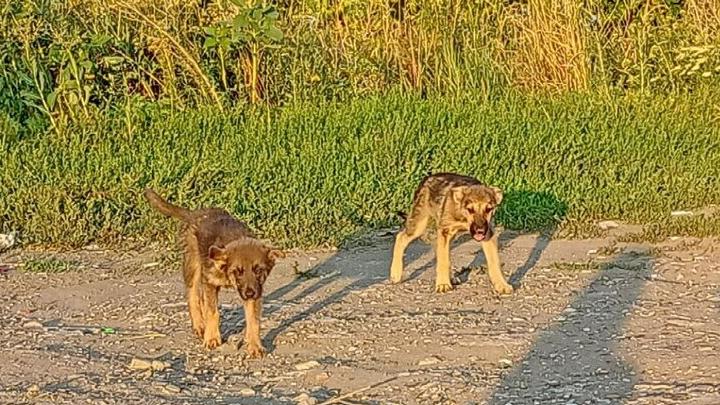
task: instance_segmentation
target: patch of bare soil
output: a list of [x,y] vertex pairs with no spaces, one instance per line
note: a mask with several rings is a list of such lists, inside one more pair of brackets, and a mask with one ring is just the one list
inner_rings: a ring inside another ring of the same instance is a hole
[[[459,241],[452,253],[457,289],[447,294],[434,294],[434,259],[429,246],[417,241],[407,252],[406,282],[395,286],[387,283],[392,237],[377,237],[370,246],[330,252],[300,252],[283,260],[268,279],[261,334],[269,353],[263,360],[247,360],[242,343],[244,320],[240,298],[231,291],[222,292],[222,330],[226,343],[215,351],[206,351],[191,334],[179,268],[162,261],[167,251],[117,252],[90,250],[61,254],[14,251],[0,256],[0,292],[0,403],[111,404],[317,404],[335,399],[343,404],[549,404],[720,404],[720,254],[711,240],[680,239],[657,245],[615,244],[612,239],[569,241],[505,233],[501,251],[505,272],[519,287],[511,297],[496,297],[484,272],[480,246],[471,241]],[[55,273],[23,272],[23,263],[49,258],[74,263],[69,270]]]

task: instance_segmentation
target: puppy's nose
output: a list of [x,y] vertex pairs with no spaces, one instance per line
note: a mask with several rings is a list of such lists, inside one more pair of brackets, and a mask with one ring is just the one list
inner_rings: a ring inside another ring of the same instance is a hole
[[242,295],[244,296],[243,298],[247,299],[251,299],[255,297],[256,293],[255,289],[251,288],[245,288]]
[[473,238],[478,241],[481,241],[485,239],[486,233],[482,231],[478,231],[473,234]]

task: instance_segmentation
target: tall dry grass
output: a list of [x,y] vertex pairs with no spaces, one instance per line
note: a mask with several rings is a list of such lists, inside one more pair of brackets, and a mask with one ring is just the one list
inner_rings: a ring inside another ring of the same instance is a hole
[[545,0],[529,0],[527,5],[517,5],[517,11],[510,16],[513,29],[513,46],[508,51],[509,60],[507,66],[511,72],[514,84],[533,89],[541,89],[557,91],[586,90],[590,82],[590,65],[588,59],[588,31],[584,25],[581,4],[574,0],[549,1]]
[[[381,93],[396,87],[422,94],[456,94],[479,89],[488,97],[511,87],[551,93],[619,89],[645,92],[689,89],[718,83],[720,6],[716,0],[688,0],[683,3],[669,3],[664,0],[511,1],[503,0],[288,0],[276,3],[282,40],[263,40],[262,35],[241,39],[224,47],[207,47],[208,30],[223,26],[256,5],[250,0],[185,1],[177,0],[72,0],[54,3],[44,0],[7,0],[0,8],[0,53],[0,108],[23,121],[39,114],[56,126],[90,117],[92,110],[122,105],[128,97],[168,103],[179,109],[210,102],[220,106],[258,103],[275,105],[304,100],[336,100]],[[688,60],[697,48],[705,49],[687,70]]]

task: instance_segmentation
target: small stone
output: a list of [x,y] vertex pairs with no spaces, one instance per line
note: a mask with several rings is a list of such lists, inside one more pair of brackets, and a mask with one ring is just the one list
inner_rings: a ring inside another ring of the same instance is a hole
[[33,385],[29,386],[26,392],[28,396],[33,397],[39,395],[40,391],[40,389],[38,385],[36,384],[31,384]]
[[503,359],[499,360],[500,367],[507,368],[512,367],[513,363],[510,359]]
[[143,370],[152,369],[153,366],[151,361],[146,360],[137,358],[133,358],[130,363],[129,368],[135,370]]
[[248,397],[255,396],[256,394],[255,390],[251,388],[247,387],[240,390],[240,395],[244,397]]
[[44,327],[41,322],[35,321],[29,321],[24,324],[23,327],[27,329],[43,329]]
[[307,362],[301,363],[295,365],[295,369],[299,371],[309,370],[320,366],[320,363],[316,361],[312,360]]
[[442,360],[436,356],[433,356],[429,357],[419,361],[418,364],[420,366],[425,366],[437,364],[441,362]]
[[164,384],[162,388],[166,393],[173,394],[177,394],[181,392],[182,390],[181,388],[172,384]]
[[676,217],[683,217],[688,216],[692,216],[695,214],[691,211],[679,210],[675,211],[673,211],[671,212],[671,216]]
[[235,353],[239,351],[241,346],[241,341],[236,340],[230,341],[232,340],[228,340],[228,341],[222,344],[218,349],[219,352],[223,354],[231,354]]
[[302,393],[293,398],[297,405],[314,405],[318,403],[317,399],[311,396],[306,393]]
[[619,227],[619,225],[616,221],[607,220],[605,221],[598,222],[597,226],[602,230],[607,230],[617,228]]
[[327,372],[320,372],[314,376],[314,380],[318,383],[322,383],[326,381],[330,378],[330,374]]

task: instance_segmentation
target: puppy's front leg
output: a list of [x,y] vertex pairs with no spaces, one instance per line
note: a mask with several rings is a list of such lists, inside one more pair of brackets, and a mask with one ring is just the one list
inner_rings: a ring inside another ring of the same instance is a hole
[[251,299],[244,302],[244,306],[246,322],[246,331],[245,338],[247,346],[246,349],[248,355],[252,358],[259,358],[264,356],[265,352],[260,339],[260,321],[262,309],[262,299]]
[[205,323],[203,342],[205,347],[208,349],[213,349],[221,345],[220,324],[220,317],[218,307],[218,297],[219,287],[206,284],[203,287],[203,316]]
[[452,290],[451,278],[450,277],[450,242],[452,237],[447,230],[440,230],[437,235],[436,248],[436,292],[441,293],[447,292]]
[[488,269],[488,274],[492,284],[497,293],[503,295],[510,294],[513,292],[513,288],[506,280],[501,270],[498,248],[497,234],[488,241],[482,242],[482,247],[486,258]]

